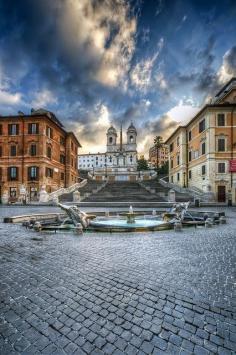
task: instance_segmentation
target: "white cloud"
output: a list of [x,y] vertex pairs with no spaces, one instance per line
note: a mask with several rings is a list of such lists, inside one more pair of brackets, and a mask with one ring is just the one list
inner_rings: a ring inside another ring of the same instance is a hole
[[44,89],[44,90],[36,92],[35,96],[34,94],[34,99],[32,100],[31,105],[34,108],[47,108],[45,107],[49,104],[53,104],[57,103],[57,99],[51,91],[47,89]]
[[159,41],[158,45],[158,49],[155,54],[151,57],[147,58],[146,60],[142,60],[138,63],[135,66],[131,71],[130,76],[131,82],[134,87],[139,90],[145,93],[149,89],[153,86],[154,83],[158,82],[159,78],[158,75],[153,75],[153,68],[156,61],[163,47],[164,43],[164,39],[162,37]]
[[192,99],[190,98],[191,99],[184,100],[180,100],[178,104],[170,109],[166,114],[168,116],[173,120],[182,124],[186,124],[194,115],[196,115],[199,110],[199,107],[194,106],[194,103]]
[[234,46],[224,54],[222,64],[217,74],[217,77],[220,84],[223,84],[229,80],[234,76],[236,75],[236,46]]
[[21,94],[19,93],[11,93],[6,91],[0,90],[0,104],[5,105],[16,105],[21,103]]
[[130,16],[130,8],[128,2],[124,0],[105,1],[95,2],[88,0],[66,0],[62,5],[64,8],[59,23],[59,29],[66,42],[66,46],[72,48],[74,53],[81,53],[82,57],[84,52],[89,54],[90,59],[97,63],[95,68],[90,73],[92,78],[107,86],[117,86],[122,84],[129,70],[130,64],[135,48],[136,18]]

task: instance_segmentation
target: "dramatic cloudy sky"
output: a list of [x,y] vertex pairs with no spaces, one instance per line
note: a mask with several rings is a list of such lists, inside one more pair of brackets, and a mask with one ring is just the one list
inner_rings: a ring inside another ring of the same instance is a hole
[[76,133],[83,146],[83,152],[91,152],[102,151],[105,143],[105,131],[111,123],[118,126],[122,123],[125,129],[131,121],[137,126],[139,137],[139,152],[146,152],[156,134],[166,137],[180,122],[192,117],[203,104],[208,101],[218,88],[236,73],[236,0],[230,0],[69,0],[0,0],[0,114],[12,114],[21,111],[29,113],[31,108],[44,108],[55,112],[66,128],[71,129]]

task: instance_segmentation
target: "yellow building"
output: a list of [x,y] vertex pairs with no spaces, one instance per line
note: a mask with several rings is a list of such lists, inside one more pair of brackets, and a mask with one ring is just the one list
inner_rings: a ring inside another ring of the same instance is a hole
[[203,192],[211,199],[220,202],[225,202],[229,199],[236,203],[236,78],[232,78],[217,94],[210,104],[205,105],[185,126],[179,126],[166,141],[169,147],[169,181],[174,184],[183,187],[187,187],[193,190]]

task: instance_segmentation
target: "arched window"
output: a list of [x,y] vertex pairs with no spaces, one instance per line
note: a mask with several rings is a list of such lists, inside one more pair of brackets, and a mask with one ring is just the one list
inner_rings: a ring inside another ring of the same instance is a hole
[[109,137],[109,143],[112,144],[113,142],[113,138],[111,137]]
[[130,137],[130,143],[133,143],[134,142],[134,138],[132,134]]

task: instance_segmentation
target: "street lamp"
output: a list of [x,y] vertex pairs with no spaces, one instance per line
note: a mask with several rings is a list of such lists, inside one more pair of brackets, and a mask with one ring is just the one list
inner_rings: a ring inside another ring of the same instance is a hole
[[183,181],[184,179],[183,183],[183,187],[186,188],[186,172],[183,172]]
[[107,164],[105,162],[105,178],[107,178]]

